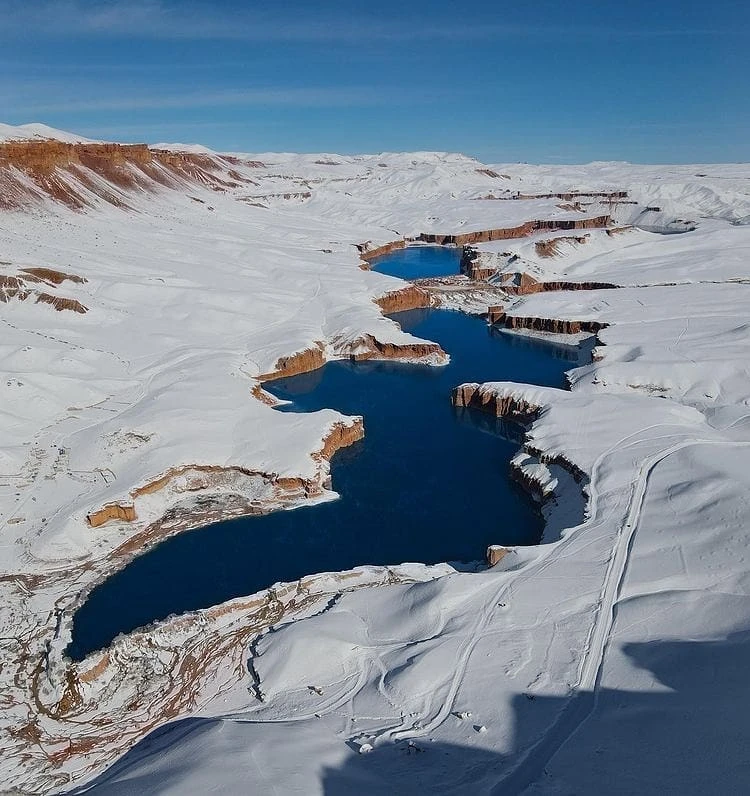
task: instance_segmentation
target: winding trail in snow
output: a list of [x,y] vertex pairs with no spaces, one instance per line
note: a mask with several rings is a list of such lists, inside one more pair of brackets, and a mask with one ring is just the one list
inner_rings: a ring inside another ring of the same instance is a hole
[[578,683],[558,718],[538,741],[529,749],[510,773],[497,783],[492,792],[496,796],[523,792],[541,778],[548,763],[560,749],[592,714],[597,705],[605,659],[610,642],[616,614],[616,608],[627,571],[633,544],[643,510],[650,480],[656,467],[671,455],[686,448],[707,445],[718,445],[730,447],[748,447],[749,442],[709,439],[692,439],[676,443],[644,460],[638,471],[638,476],[631,494],[628,511],[619,528],[606,573],[596,616],[582,662]]

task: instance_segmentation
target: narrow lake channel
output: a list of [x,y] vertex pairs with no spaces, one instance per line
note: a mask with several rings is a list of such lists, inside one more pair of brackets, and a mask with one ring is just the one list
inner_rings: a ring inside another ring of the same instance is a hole
[[[542,518],[530,497],[509,476],[508,462],[519,447],[511,429],[499,429],[494,418],[467,410],[455,411],[450,404],[450,389],[463,382],[505,380],[548,386],[564,386],[564,372],[578,364],[579,349],[554,345],[491,330],[483,319],[445,310],[412,310],[392,316],[406,331],[439,343],[452,357],[448,367],[431,367],[392,362],[331,362],[320,370],[269,383],[268,391],[293,403],[279,411],[307,412],[327,407],[364,417],[365,439],[337,453],[332,462],[332,482],[341,499],[315,506],[220,522],[172,537],[146,551],[93,590],[74,616],[72,640],[67,652],[74,661],[110,644],[114,637],[168,616],[206,607],[313,573],[344,570],[364,564],[384,565],[412,561],[427,563],[480,560],[488,544],[537,544],[542,532]],[[457,273],[460,249],[420,247],[395,252],[372,264],[376,270],[409,278]]]

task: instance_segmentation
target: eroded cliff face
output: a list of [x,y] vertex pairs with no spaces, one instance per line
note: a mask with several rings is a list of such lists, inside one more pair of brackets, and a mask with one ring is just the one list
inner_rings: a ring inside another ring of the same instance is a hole
[[520,316],[507,314],[503,307],[499,305],[489,308],[488,315],[489,322],[494,325],[502,326],[507,329],[528,330],[561,334],[575,334],[583,332],[594,333],[606,327],[606,323],[590,320],[575,320]]
[[356,245],[357,250],[364,261],[368,262],[376,258],[387,254],[399,249],[405,248],[407,241],[403,238],[377,247],[373,247],[370,241]]
[[370,334],[366,334],[339,347],[338,352],[354,361],[364,361],[374,359],[408,360],[418,362],[428,362],[432,364],[441,364],[448,361],[447,353],[436,343],[424,343],[398,344],[380,341]]
[[322,367],[325,363],[324,349],[325,345],[321,342],[317,342],[315,346],[293,354],[279,358],[272,372],[259,376],[259,381],[268,381],[312,371]]
[[198,182],[220,190],[248,182],[235,171],[230,171],[222,159],[200,154],[151,149],[146,144],[82,143],[68,143],[52,140],[39,141],[13,141],[0,143],[0,208],[19,208],[38,200],[51,199],[75,209],[84,209],[96,198],[119,207],[127,207],[127,193],[136,190],[154,190],[159,186],[176,188],[187,182]]
[[515,227],[493,229],[453,235],[423,233],[418,237],[418,241],[442,245],[467,245],[507,239],[526,237],[536,232],[547,230],[566,230],[603,228],[608,226],[611,222],[610,214],[582,219],[556,220],[534,220]]
[[537,281],[534,277],[524,272],[518,273],[502,273],[501,276],[503,289],[510,294],[519,296],[551,291],[564,291],[610,289],[615,289],[621,287],[613,283],[590,281],[581,282],[562,280]]
[[342,448],[347,447],[364,438],[364,427],[362,418],[356,418],[354,422],[350,423],[339,422],[334,425],[331,431],[326,438],[320,451],[312,455],[317,459],[330,461],[336,452]]
[[[232,516],[243,513],[263,513],[264,505],[251,499],[246,502],[244,511],[238,511],[238,499],[254,490],[244,488],[260,480],[271,489],[274,501],[287,502],[291,498],[319,496],[328,485],[328,464],[335,453],[342,448],[352,444],[365,436],[362,417],[356,417],[335,423],[323,440],[319,449],[311,454],[313,459],[322,465],[315,478],[287,477],[272,473],[266,473],[235,466],[227,467],[216,465],[188,465],[172,468],[159,477],[133,490],[128,501],[110,503],[86,516],[90,527],[98,527],[109,521],[133,522],[138,519],[136,508],[141,497],[163,492],[166,504],[173,503],[182,496],[192,493],[223,495],[232,497]],[[139,536],[138,545],[143,543]]]
[[390,292],[379,298],[375,299],[375,303],[380,307],[383,314],[388,315],[394,313],[413,309],[424,308],[431,306],[431,300],[428,292],[413,285],[398,290]]
[[511,421],[527,425],[537,418],[542,408],[529,402],[510,395],[499,395],[494,391],[485,389],[479,384],[465,384],[455,387],[450,397],[453,407],[463,407],[477,409]]

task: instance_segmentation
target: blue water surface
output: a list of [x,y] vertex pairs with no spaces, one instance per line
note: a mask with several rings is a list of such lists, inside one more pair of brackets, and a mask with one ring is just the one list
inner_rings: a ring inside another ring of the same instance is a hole
[[[408,332],[440,343],[452,358],[449,366],[433,367],[390,362],[333,362],[314,372],[272,382],[267,386],[276,396],[294,402],[281,411],[305,412],[327,407],[352,415],[364,415],[365,439],[337,453],[332,462],[333,487],[342,498],[322,505],[221,522],[172,537],[142,554],[95,589],[75,615],[69,655],[76,660],[108,644],[118,635],[172,614],[206,607],[308,574],[349,569],[358,565],[479,560],[488,544],[534,544],[542,533],[542,518],[528,495],[509,476],[509,460],[519,447],[517,429],[500,428],[494,418],[469,410],[453,410],[450,401],[451,388],[465,381],[509,380],[548,386],[564,387],[564,371],[577,365],[578,351],[491,331],[483,319],[445,310],[416,310],[392,316]],[[443,273],[456,273],[459,250],[424,248],[390,254],[386,268],[397,270],[417,252],[439,258]]]
[[461,249],[448,246],[411,246],[371,260],[371,269],[405,279],[412,279],[441,276],[458,273]]

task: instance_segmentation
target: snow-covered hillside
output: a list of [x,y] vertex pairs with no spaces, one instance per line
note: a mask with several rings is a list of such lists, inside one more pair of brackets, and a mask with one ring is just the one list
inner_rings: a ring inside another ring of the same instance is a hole
[[[462,155],[419,153],[364,156],[217,153],[179,145],[122,151],[36,125],[0,129],[0,359],[0,639],[1,649],[0,786],[45,794],[89,785],[104,793],[276,793],[513,793],[524,788],[559,793],[654,792],[742,792],[746,787],[743,663],[750,658],[747,562],[750,359],[750,166],[486,166]],[[360,434],[359,420],[328,410],[302,415],[275,412],[260,384],[269,374],[299,371],[354,354],[406,358],[431,367],[446,360],[439,348],[402,332],[374,300],[427,301],[427,295],[363,266],[362,253],[408,238],[508,230],[532,221],[555,227],[518,238],[476,242],[478,261],[498,274],[480,292],[523,334],[585,322],[600,328],[593,364],[572,372],[570,392],[503,383],[466,386],[461,395],[497,412],[510,403],[535,407],[537,414],[518,462],[530,479],[550,483],[556,466],[576,475],[588,498],[587,520],[568,529],[564,490],[544,508],[551,531],[542,546],[512,550],[496,567],[473,573],[416,564],[321,575],[138,631],[76,665],[64,658],[72,613],[90,588],[150,543],[215,518],[334,498],[327,471],[330,454]],[[607,282],[622,288],[533,292],[511,288],[510,276],[571,287]],[[604,229],[585,226],[604,215],[612,220]],[[71,145],[42,151],[46,138]]]

